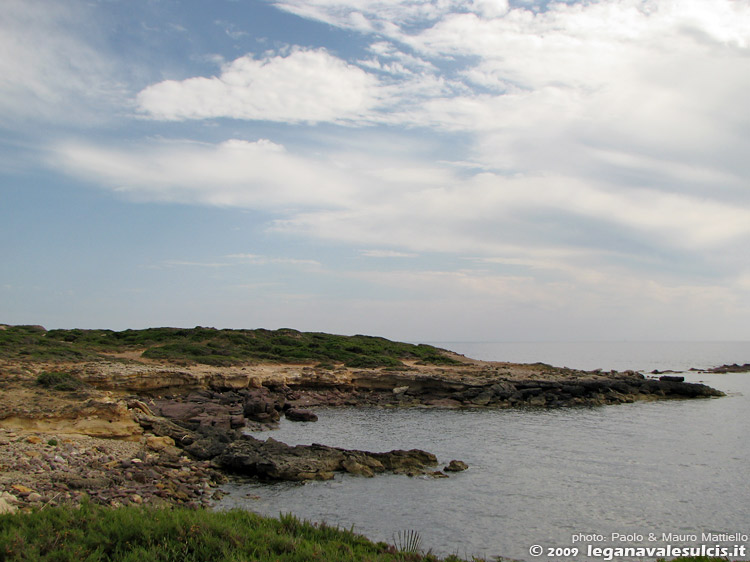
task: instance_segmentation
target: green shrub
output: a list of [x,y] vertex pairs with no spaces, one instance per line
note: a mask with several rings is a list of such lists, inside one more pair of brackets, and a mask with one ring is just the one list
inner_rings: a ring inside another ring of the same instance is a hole
[[63,391],[74,391],[80,389],[85,386],[85,383],[70,373],[58,371],[53,371],[51,372],[43,372],[39,374],[36,380],[36,384],[52,390]]

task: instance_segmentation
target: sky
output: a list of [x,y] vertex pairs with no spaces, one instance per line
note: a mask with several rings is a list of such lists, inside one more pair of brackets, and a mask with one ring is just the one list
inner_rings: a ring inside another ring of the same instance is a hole
[[750,340],[750,0],[22,0],[2,0],[0,16],[0,322],[60,328],[138,328],[155,327],[280,328],[380,336],[407,341],[579,341]]

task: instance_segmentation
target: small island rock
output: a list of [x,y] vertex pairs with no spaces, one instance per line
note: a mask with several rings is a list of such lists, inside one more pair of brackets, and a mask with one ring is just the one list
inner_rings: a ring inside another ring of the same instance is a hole
[[444,469],[444,471],[449,472],[459,472],[468,469],[468,465],[464,462],[459,460],[451,460],[449,464]]

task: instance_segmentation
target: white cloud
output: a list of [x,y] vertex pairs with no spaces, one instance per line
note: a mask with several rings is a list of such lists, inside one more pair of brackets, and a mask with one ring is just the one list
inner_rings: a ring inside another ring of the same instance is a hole
[[[19,123],[26,125],[32,120],[47,123],[86,123],[108,119],[114,107],[120,109],[125,99],[125,88],[118,82],[113,64],[96,46],[100,31],[90,22],[91,14],[85,3],[74,0],[65,3],[42,0],[31,2],[20,0],[3,0],[0,21],[0,124]],[[108,112],[100,111],[104,105]]]
[[155,119],[168,120],[203,119],[222,117],[241,119],[295,122],[309,122],[358,120],[377,104],[377,80],[364,71],[333,56],[324,50],[305,50],[297,49],[285,56],[268,54],[259,60],[249,55],[237,59],[224,66],[219,76],[190,78],[182,81],[168,80],[149,86],[138,94],[137,101],[141,111]]
[[165,263],[166,266],[173,267],[187,267],[210,268],[217,268],[226,267],[231,264],[220,262],[201,262],[185,260],[167,260]]
[[[449,294],[501,303],[531,303],[572,314],[585,306],[620,309],[646,302],[665,312],[689,306],[730,309],[741,304],[749,282],[743,256],[750,237],[750,160],[750,106],[746,102],[750,76],[746,71],[750,41],[750,3],[726,0],[601,0],[594,2],[552,2],[536,12],[502,0],[281,0],[277,7],[361,34],[370,45],[347,60],[343,52],[290,48],[260,56],[246,55],[225,64],[216,75],[159,82],[141,91],[136,100],[141,116],[154,122],[221,118],[281,122],[292,126],[276,130],[272,124],[211,123],[214,138],[229,138],[258,125],[271,140],[298,133],[293,149],[270,140],[211,143],[152,141],[137,147],[75,142],[53,146],[55,167],[140,200],[252,208],[271,212],[275,231],[352,245],[366,258],[430,258],[432,254],[475,257],[476,268],[365,272],[362,279],[435,297]],[[40,99],[53,99],[56,80],[36,82],[59,63],[50,49],[42,48],[26,88]],[[235,253],[224,258],[230,264],[323,267],[316,261]],[[56,47],[64,53],[80,49],[98,65],[94,52],[73,39]],[[70,74],[75,91],[86,83],[79,71]],[[217,267],[223,263],[179,262],[183,265]],[[24,64],[4,63],[17,76]],[[185,132],[189,124],[161,125]],[[347,128],[307,126],[330,122]]]
[[317,268],[322,267],[322,264],[317,260],[293,258],[271,258],[261,255],[246,253],[240,254],[232,254],[225,256],[237,264],[268,265],[268,264],[277,265],[287,265]]
[[[456,309],[457,318],[470,319],[478,326],[492,327],[491,310],[508,316],[512,323],[501,322],[505,330],[516,328],[527,337],[534,338],[538,334],[533,323],[542,321],[538,328],[560,339],[575,323],[578,336],[585,334],[596,339],[632,334],[634,329],[642,335],[648,333],[649,325],[638,331],[638,322],[652,320],[661,323],[665,317],[684,320],[720,316],[730,318],[740,310],[747,310],[747,300],[738,296],[733,288],[715,284],[699,284],[670,279],[657,279],[634,274],[625,268],[614,267],[583,275],[584,270],[571,269],[547,277],[534,272],[518,274],[481,269],[415,271],[411,270],[385,271],[376,270],[350,273],[353,278],[397,290],[401,296],[409,299],[414,307],[428,309],[435,301]],[[690,332],[689,326],[682,326],[686,333]],[[430,303],[425,307],[420,307],[420,303]]]
[[245,265],[257,265],[261,266],[270,265],[288,265],[297,267],[318,269],[323,266],[319,261],[308,259],[269,257],[264,255],[245,253],[240,254],[230,254],[225,256],[225,261],[206,262],[202,261],[180,260],[174,259],[165,261],[164,265],[171,267],[223,268]]
[[[749,151],[750,107],[744,100],[750,85],[750,75],[746,71],[746,52],[750,39],[750,6],[746,2],[689,0],[605,0],[597,2],[550,3],[544,12],[508,7],[504,1],[451,2],[335,0],[284,1],[276,6],[345,28],[351,28],[348,14],[355,11],[381,33],[370,47],[376,58],[364,62],[371,68],[402,77],[372,120],[393,124],[405,124],[470,134],[471,157],[486,166],[502,169],[600,176],[613,170],[602,170],[596,151],[604,148],[637,159],[664,159],[669,187],[677,187],[686,165],[734,183],[744,180],[750,170],[744,155]],[[430,63],[417,70],[414,61]]]
[[373,249],[371,250],[362,250],[360,254],[366,257],[379,258],[413,258],[418,256],[418,254],[389,250]]
[[72,175],[84,178],[133,197],[145,200],[250,208],[305,208],[321,206],[327,208],[343,206],[351,195],[351,189],[344,176],[335,170],[313,160],[288,153],[284,147],[267,140],[254,141],[230,140],[216,145],[186,142],[154,142],[135,148],[111,148],[81,143],[65,143],[55,147],[52,165],[62,168]]
[[338,210],[303,213],[276,223],[278,228],[320,237],[374,245],[386,243],[413,251],[444,251],[462,253],[478,252],[490,255],[503,252],[508,244],[532,246],[564,244],[586,248],[606,248],[608,240],[599,240],[601,229],[622,240],[629,240],[634,252],[642,251],[643,246],[699,253],[747,238],[750,234],[750,209],[730,205],[708,199],[647,189],[624,190],[593,186],[572,178],[548,176],[510,178],[484,173],[464,181],[456,178],[452,185],[407,190],[399,194],[394,190],[379,202]]

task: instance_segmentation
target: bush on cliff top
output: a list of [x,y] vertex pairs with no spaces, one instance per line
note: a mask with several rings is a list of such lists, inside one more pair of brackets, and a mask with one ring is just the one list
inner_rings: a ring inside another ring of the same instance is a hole
[[224,366],[260,361],[273,362],[294,362],[341,363],[353,367],[400,367],[404,358],[434,364],[453,364],[457,362],[444,354],[442,350],[428,345],[416,345],[391,341],[384,338],[359,335],[345,336],[283,329],[279,330],[221,330],[199,327],[190,329],[172,328],[156,328],[115,332],[110,330],[45,330],[39,327],[19,326],[5,326],[0,332],[0,357],[21,359],[73,361],[95,359],[103,354],[137,350],[146,358]]
[[[361,561],[384,562],[408,561],[421,562],[437,562],[441,559],[429,554],[399,552],[395,547],[382,543],[374,543],[360,535],[333,527],[303,522],[291,515],[274,518],[266,518],[241,510],[219,512],[181,508],[155,509],[141,507],[107,508],[85,503],[81,508],[59,507],[0,516],[0,559],[12,562],[29,560],[78,562],[82,561],[135,562],[273,561],[306,562],[312,561],[349,562]],[[444,562],[462,562],[458,558],[451,556]]]

